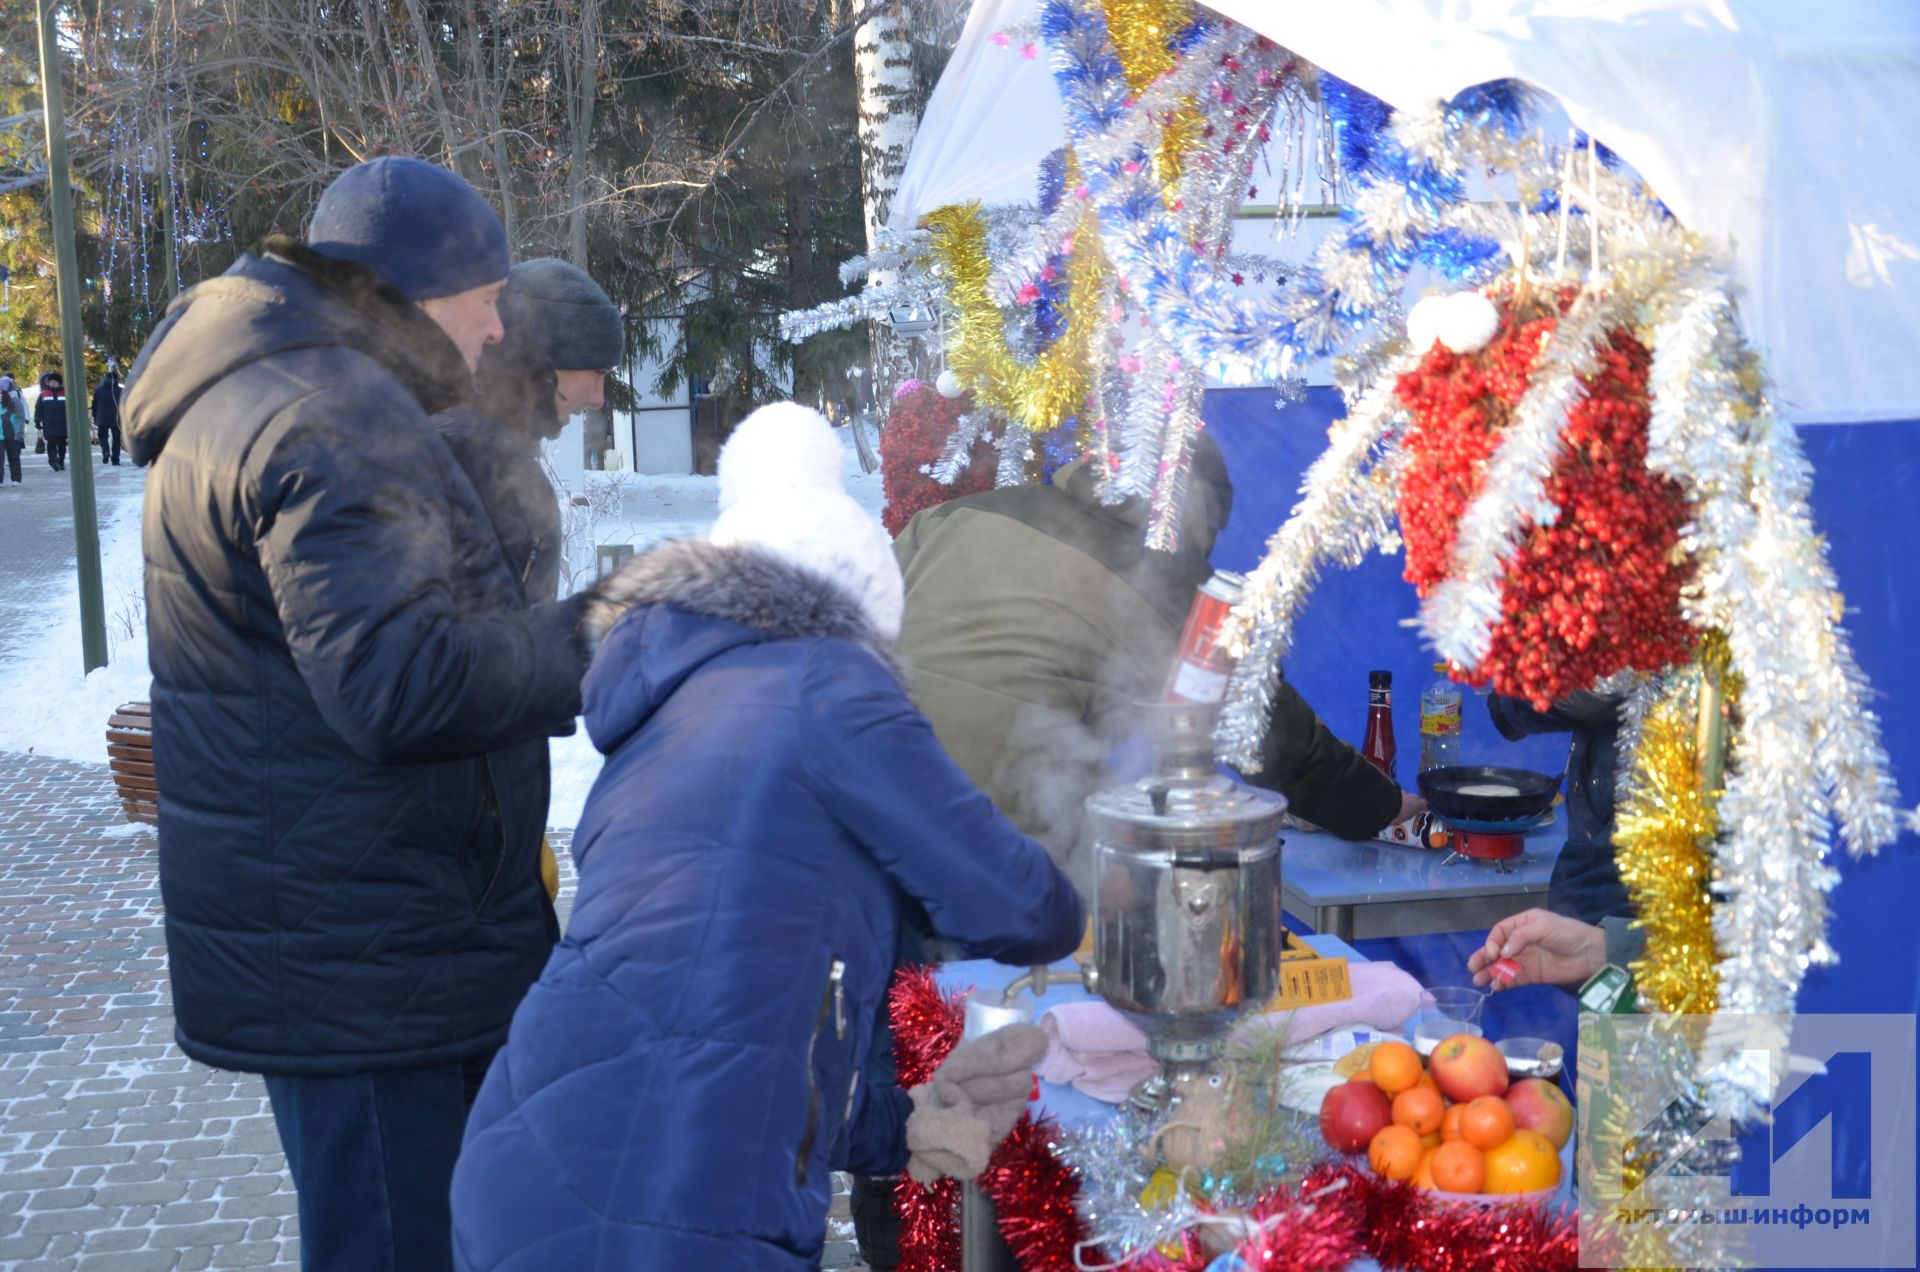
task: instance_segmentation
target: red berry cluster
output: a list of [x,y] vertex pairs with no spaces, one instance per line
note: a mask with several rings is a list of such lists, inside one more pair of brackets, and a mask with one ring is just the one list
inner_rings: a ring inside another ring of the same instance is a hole
[[[1565,448],[1547,484],[1547,495],[1563,511],[1554,525],[1530,529],[1504,570],[1501,587],[1502,614],[1483,662],[1459,678],[1528,700],[1538,709],[1626,668],[1652,672],[1687,657],[1696,634],[1680,613],[1679,596],[1693,569],[1677,543],[1691,510],[1679,485],[1647,469],[1649,350],[1625,330],[1609,335],[1583,398],[1569,413],[1562,435]],[[1399,501],[1401,532],[1406,545],[1405,576],[1424,596],[1448,575],[1460,516],[1481,491],[1488,461],[1530,381],[1541,349],[1572,296],[1559,297],[1560,310],[1537,304],[1518,311],[1507,301],[1493,342],[1476,354],[1458,355],[1437,342],[1415,370],[1398,378],[1396,392],[1413,416]]]
[[994,483],[998,454],[987,441],[976,442],[970,462],[951,486],[940,484],[924,469],[937,464],[960,416],[972,408],[971,394],[947,399],[930,383],[924,383],[895,398],[879,442],[886,502],[881,519],[889,534],[897,535],[915,513],[959,496],[990,489]]

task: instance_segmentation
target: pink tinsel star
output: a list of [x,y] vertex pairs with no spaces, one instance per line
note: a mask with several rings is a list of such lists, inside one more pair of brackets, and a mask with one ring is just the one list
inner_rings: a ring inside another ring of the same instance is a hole
[[1023,45],[1021,52],[1023,59],[1028,60],[1033,60],[1037,55],[1037,46],[1030,42]]
[[1244,276],[1237,272],[1231,275],[1231,281],[1236,286],[1240,286],[1244,285]]
[[1010,43],[1010,38],[1004,31],[992,33],[991,42],[996,46],[1002,48],[1008,47]]
[[1022,305],[1028,305],[1034,303],[1040,294],[1037,285],[1031,281],[1021,287],[1016,295],[1017,302]]

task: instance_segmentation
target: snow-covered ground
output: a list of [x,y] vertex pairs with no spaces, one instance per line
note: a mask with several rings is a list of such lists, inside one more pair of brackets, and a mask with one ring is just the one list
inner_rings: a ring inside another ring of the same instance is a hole
[[[105,725],[115,706],[149,696],[140,533],[144,474],[113,470],[111,483],[96,471],[96,500],[101,544],[104,605],[109,646],[109,666],[82,677],[82,641],[77,582],[71,568],[28,584],[16,578],[14,585],[41,588],[36,617],[22,625],[22,632],[10,633],[0,663],[0,752],[27,753],[100,764],[107,763]],[[65,520],[38,532],[71,537],[71,526]]]
[[[137,479],[102,488],[99,516],[111,665],[83,678],[79,673],[80,627],[76,588],[70,572],[48,584],[34,638],[12,641],[0,665],[0,752],[26,752],[90,763],[106,764],[105,721],[121,702],[147,698],[149,690],[140,539],[143,481]],[[585,567],[577,580],[583,584],[591,575],[592,544],[631,544],[636,550],[665,539],[704,533],[717,514],[717,481],[711,477],[587,472],[585,490],[567,492],[590,497],[591,517],[568,505],[579,521]],[[572,829],[601,763],[583,731],[553,742],[554,786],[549,825]],[[840,430],[847,453],[848,493],[877,516],[884,502],[880,473],[861,473],[850,432]]]

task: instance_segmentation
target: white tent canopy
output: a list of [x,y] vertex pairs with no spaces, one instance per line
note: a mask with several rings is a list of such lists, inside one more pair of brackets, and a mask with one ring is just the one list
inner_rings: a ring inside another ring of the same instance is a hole
[[[1920,149],[1910,130],[1920,115],[1920,7],[1907,0],[1345,0],[1337,4],[1297,5],[1268,0],[1213,0],[1212,7],[1395,106],[1412,107],[1490,80],[1517,77],[1556,96],[1573,122],[1621,154],[1687,226],[1733,251],[1748,331],[1765,351],[1784,415],[1802,423],[1920,418]],[[1033,29],[1039,0],[977,0],[957,49],[929,104],[893,208],[894,224],[905,226],[936,207],[970,198],[989,203],[1031,201],[1038,162],[1066,138],[1044,48],[1028,58],[1017,39],[1002,48],[995,33]]]

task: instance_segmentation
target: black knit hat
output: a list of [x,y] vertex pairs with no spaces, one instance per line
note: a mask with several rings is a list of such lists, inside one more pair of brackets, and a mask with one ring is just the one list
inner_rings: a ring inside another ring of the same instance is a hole
[[504,280],[511,264],[511,251],[500,220],[486,200],[458,174],[416,158],[388,156],[357,164],[337,177],[320,197],[308,235],[308,247],[322,255],[365,264],[408,299],[415,301],[451,296]]
[[625,355],[623,317],[602,289],[582,270],[559,258],[536,258],[513,266],[500,305],[501,318],[509,340],[521,339],[554,370],[608,370],[621,364]]

